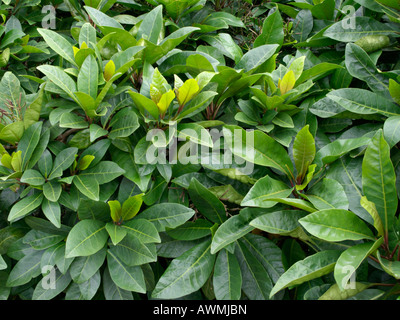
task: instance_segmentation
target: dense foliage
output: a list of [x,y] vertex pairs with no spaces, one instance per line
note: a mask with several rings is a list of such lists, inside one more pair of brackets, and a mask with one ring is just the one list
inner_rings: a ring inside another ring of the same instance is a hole
[[400,3],[394,0],[80,0],[1,0],[0,11],[0,299],[132,300],[147,299],[261,300],[372,299],[392,300],[400,297],[400,230],[398,201],[400,196]]

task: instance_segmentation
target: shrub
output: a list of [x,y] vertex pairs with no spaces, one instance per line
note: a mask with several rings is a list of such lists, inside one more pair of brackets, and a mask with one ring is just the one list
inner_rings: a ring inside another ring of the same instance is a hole
[[201,0],[93,1],[31,1],[3,0],[0,10],[4,23],[0,27],[0,157],[0,299],[61,300],[195,299],[208,300],[291,300],[398,299],[400,291],[400,226],[397,207],[400,195],[400,61],[399,57],[400,7],[395,0],[313,1]]

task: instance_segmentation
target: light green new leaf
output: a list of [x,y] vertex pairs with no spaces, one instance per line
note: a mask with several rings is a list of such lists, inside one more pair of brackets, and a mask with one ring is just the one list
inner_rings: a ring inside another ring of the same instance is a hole
[[139,211],[143,202],[143,193],[131,197],[124,201],[122,205],[121,214],[123,221],[126,221],[131,219],[134,218]]
[[118,225],[113,223],[114,222],[108,222],[105,227],[107,231],[110,236],[112,242],[114,246],[116,245],[123,240],[127,233],[126,229],[125,229]]
[[296,170],[297,168],[297,178],[302,181],[306,173],[309,166],[313,161],[315,156],[316,150],[315,142],[313,137],[309,130],[309,125],[306,125],[299,131],[294,140],[293,147],[293,154]]

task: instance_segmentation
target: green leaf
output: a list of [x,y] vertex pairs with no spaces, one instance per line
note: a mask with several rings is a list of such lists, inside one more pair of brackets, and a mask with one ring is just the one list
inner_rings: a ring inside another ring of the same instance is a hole
[[145,109],[154,119],[158,119],[159,115],[159,111],[157,105],[150,99],[138,93],[132,91],[128,91],[137,108],[142,112],[140,113],[144,113]]
[[58,54],[66,60],[72,64],[76,66],[73,49],[72,46],[68,40],[67,40],[56,32],[49,29],[45,29],[39,28],[37,30],[49,46],[52,49]]
[[143,202],[143,194],[138,194],[125,200],[122,206],[121,216],[123,221],[126,221],[131,219],[134,218],[139,211]]
[[43,193],[46,198],[50,201],[54,202],[58,201],[62,191],[62,188],[60,183],[54,180],[46,182],[43,186]]
[[92,97],[93,99],[97,99],[98,79],[98,75],[99,71],[98,69],[98,65],[95,59],[92,55],[88,55],[84,61],[79,71],[77,79],[77,87],[78,91],[85,93]]
[[333,250],[326,250],[314,254],[305,258],[295,263],[280,277],[271,291],[270,296],[272,296],[282,289],[292,286],[298,285],[310,280],[318,278],[324,275],[328,274],[333,271],[337,260],[341,253],[341,251]]
[[347,196],[341,184],[335,180],[326,178],[325,177],[322,181],[314,185],[313,185],[311,189],[307,191],[306,195],[301,195],[306,199],[312,203],[318,210],[331,209],[335,209],[333,208],[348,210],[349,206],[349,201]]
[[85,10],[86,10],[93,21],[97,26],[106,27],[111,27],[116,28],[123,29],[122,25],[110,16],[100,11],[89,6],[84,6]]
[[347,88],[343,89],[335,90],[327,94],[327,97],[337,103],[342,107],[351,112],[359,114],[381,114],[387,117],[395,116],[400,114],[399,107],[388,99],[386,99],[379,94],[367,90],[355,88]]
[[140,25],[136,38],[138,41],[142,38],[147,40],[152,43],[157,44],[160,36],[161,31],[163,27],[163,23],[162,10],[163,6],[159,5],[152,10],[146,14]]
[[239,263],[242,276],[242,290],[245,294],[250,300],[269,300],[270,293],[273,286],[272,281],[268,273],[262,264],[257,259],[241,240],[239,240],[235,248],[235,255]]
[[17,143],[22,137],[24,132],[24,122],[22,121],[17,121],[12,123],[11,123],[1,128],[0,135],[0,140],[6,141],[7,142],[13,144]]
[[324,294],[320,296],[318,300],[336,300],[334,301],[342,300],[346,300],[352,297],[365,290],[369,287],[369,285],[358,282],[355,283],[355,288],[352,288],[341,291],[336,283],[331,286]]
[[78,284],[83,283],[91,278],[99,269],[104,263],[107,254],[107,250],[104,248],[93,254],[89,256],[80,257],[76,257],[71,264],[69,271],[70,275],[74,282]]
[[254,71],[266,61],[273,56],[279,46],[278,44],[265,44],[250,50],[244,55],[236,65],[235,69],[239,70],[240,69],[244,69],[246,73],[250,73]]
[[292,188],[288,188],[288,186],[282,182],[278,180],[273,179],[267,175],[257,181],[249,191],[241,202],[241,206],[259,207],[264,208],[269,208],[274,206],[277,202],[263,200],[273,197],[280,197],[285,198],[289,196],[292,192]]
[[206,146],[207,147],[211,148],[213,147],[213,143],[212,138],[209,132],[203,127],[195,123],[179,123],[177,127],[177,129],[178,137],[179,141],[189,140],[197,144]]
[[226,213],[225,208],[222,202],[210,191],[204,186],[195,178],[193,178],[190,183],[188,190],[191,199],[195,206],[200,212],[203,215],[213,222],[221,224],[226,220]]
[[246,134],[245,130],[239,127],[225,125],[223,129],[225,140],[234,155],[236,155],[250,162],[263,166],[272,167],[290,176],[293,171],[293,165],[286,151],[280,144],[263,132],[256,130]]
[[108,136],[111,140],[119,137],[127,137],[131,135],[135,130],[139,128],[139,122],[136,113],[128,108],[126,108],[116,113],[110,122],[110,126],[112,129]]
[[206,241],[193,247],[171,262],[157,283],[155,288],[152,293],[152,298],[167,299],[175,299],[189,294],[198,290],[204,285],[211,273],[214,266],[215,256],[210,253],[210,249],[211,245],[210,241]]
[[20,141],[19,141],[17,150],[22,152],[22,159],[21,167],[23,171],[26,168],[31,157],[35,149],[39,142],[43,123],[40,121],[31,125],[29,128],[25,130],[23,135]]
[[88,127],[88,123],[80,116],[74,113],[64,113],[60,118],[59,126],[62,128],[83,129]]
[[386,259],[382,259],[380,254],[378,250],[377,253],[377,254],[380,264],[385,271],[387,273],[393,277],[398,280],[400,279],[400,261],[391,261]]
[[383,130],[384,134],[384,138],[391,148],[397,144],[400,140],[400,116],[392,116],[385,120]]
[[385,231],[383,227],[382,220],[378,213],[378,212],[374,203],[370,201],[364,196],[362,196],[360,200],[360,203],[363,208],[371,215],[375,229],[378,231],[378,236],[380,236],[384,235]]
[[234,255],[230,253],[226,250],[222,250],[218,255],[216,259],[215,264],[213,278],[213,286],[215,294],[217,300],[239,300],[241,296],[242,277],[239,263]]
[[77,102],[76,98],[74,94],[77,90],[76,84],[74,80],[61,68],[56,66],[48,65],[42,65],[37,67],[37,69],[47,76],[48,79],[63,91],[71,98]]
[[67,238],[66,243],[66,257],[69,258],[81,256],[88,256],[93,254],[97,252],[103,248],[108,238],[108,234],[105,228],[105,223],[97,220],[82,220],[75,225],[71,230]]
[[226,247],[230,244],[252,231],[255,228],[249,224],[253,217],[251,214],[249,216],[248,211],[244,211],[236,215],[231,217],[219,226],[212,239],[211,252],[213,254]]
[[390,98],[388,78],[379,72],[375,64],[366,52],[361,48],[355,44],[351,43],[346,44],[345,57],[345,61],[346,67],[349,73],[354,77],[359,79],[363,81],[368,85],[371,90],[388,98]]
[[118,166],[115,162],[109,161],[101,161],[95,166],[91,167],[84,171],[79,174],[80,178],[87,178],[94,179],[97,183],[101,185],[110,182],[126,172]]
[[347,249],[342,253],[338,259],[334,269],[334,274],[335,280],[340,290],[342,291],[346,289],[348,280],[350,280],[354,276],[356,271],[363,261],[370,255],[374,253],[383,242],[383,238],[381,238],[374,242],[369,242],[358,244]]
[[99,184],[96,180],[91,177],[82,177],[81,175],[77,175],[75,176],[74,177],[73,184],[77,187],[79,191],[90,199],[96,201],[100,200],[99,199],[99,195],[100,189]]
[[302,239],[306,239],[307,237],[304,233],[298,221],[301,217],[302,218],[308,214],[303,211],[297,210],[285,210],[281,211],[277,211],[268,213],[260,216],[251,221],[250,220],[250,225],[255,228],[265,231],[269,233],[301,238]]
[[40,193],[29,196],[19,201],[15,204],[14,204],[9,213],[8,217],[8,221],[14,221],[19,219],[27,215],[41,205],[43,198],[43,193],[40,192]]
[[98,125],[96,124],[90,124],[89,129],[90,137],[90,141],[92,142],[103,136],[107,135],[108,133],[109,132]]
[[314,138],[309,130],[309,125],[306,125],[299,131],[294,140],[293,147],[293,155],[296,168],[298,173],[297,178],[302,182],[305,175],[309,166],[313,161],[315,156],[316,150]]
[[20,179],[21,182],[23,183],[27,183],[27,184],[36,186],[43,185],[45,182],[45,180],[41,174],[37,171],[33,169],[29,169],[25,171]]
[[126,229],[122,228],[121,226],[117,225],[112,222],[108,222],[105,227],[107,231],[110,236],[112,242],[114,246],[116,245],[123,240],[127,233]]
[[372,233],[368,226],[352,212],[341,209],[327,209],[312,213],[299,220],[300,223],[308,232],[317,237],[324,240],[329,241],[357,240],[368,239],[373,240],[374,238]]
[[189,221],[173,229],[166,229],[167,234],[171,237],[178,240],[188,241],[200,239],[206,236],[211,234],[211,228],[213,224],[207,220],[198,218],[194,221]]
[[10,273],[6,282],[6,286],[11,287],[16,287],[28,283],[31,279],[36,277],[41,274],[40,264],[42,256],[44,251],[42,250],[34,250],[20,259],[13,268]]
[[253,44],[255,48],[267,44],[278,44],[280,47],[283,43],[284,39],[283,25],[283,21],[279,10],[277,10],[271,14],[264,20],[261,33],[256,39]]
[[119,287],[126,290],[131,291],[142,293],[146,293],[146,286],[142,269],[138,266],[129,266],[124,263],[109,249],[107,252],[107,261],[110,275],[115,284]]
[[300,10],[293,22],[294,29],[293,27],[293,38],[298,42],[302,42],[306,40],[310,34],[313,27],[313,19],[312,14],[310,10]]
[[125,264],[128,266],[137,266],[157,261],[157,256],[155,244],[146,244],[141,242],[132,235],[128,233],[124,238],[124,239],[114,246],[111,246],[109,250]]
[[68,169],[71,166],[75,159],[76,154],[78,153],[78,149],[74,147],[64,149],[58,153],[54,161],[53,167],[51,172],[48,178],[48,180],[52,180],[53,178],[62,176],[64,170]]
[[[394,33],[394,30],[387,24],[382,23],[375,19],[370,17],[356,16],[351,17],[343,19],[337,22],[332,25],[324,32],[324,36],[328,37],[335,40],[343,42],[354,42],[366,36],[371,35],[390,35]],[[354,28],[349,28],[349,22],[352,23],[351,19],[354,19]]]
[[50,201],[47,199],[43,199],[43,201],[41,207],[42,210],[47,219],[56,227],[59,228],[61,227],[61,209],[59,203]]
[[153,222],[146,219],[142,219],[142,213],[140,216],[141,218],[136,218],[124,223],[121,227],[125,229],[129,234],[133,236],[142,243],[146,244],[149,243],[157,243],[161,242],[160,235],[159,237],[158,231]]
[[393,220],[397,210],[398,203],[397,199],[396,180],[396,176],[393,165],[390,158],[390,148],[383,136],[382,130],[379,130],[372,139],[366,150],[362,164],[362,186],[364,194],[368,200],[374,203],[377,211],[382,221],[383,226],[386,234],[393,224]]
[[53,246],[54,245],[59,243],[64,239],[64,235],[52,234],[38,230],[33,229],[28,232],[23,238],[24,243],[29,245],[36,250],[41,250],[46,249]]

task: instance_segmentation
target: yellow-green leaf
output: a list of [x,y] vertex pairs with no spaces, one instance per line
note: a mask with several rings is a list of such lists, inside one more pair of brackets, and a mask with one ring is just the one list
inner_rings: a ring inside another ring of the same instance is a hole
[[121,218],[121,205],[119,201],[117,200],[111,200],[113,201],[108,201],[108,204],[110,208],[110,212],[112,220],[115,222],[119,222]]
[[189,79],[185,81],[185,82],[177,91],[177,95],[178,101],[180,106],[184,105],[192,99],[199,91],[199,87],[197,81],[194,79]]
[[296,78],[294,73],[293,70],[289,70],[281,80],[279,80],[278,85],[279,88],[281,92],[281,95],[283,95],[292,89],[293,89],[294,86],[296,82]]
[[157,106],[161,114],[164,114],[175,97],[175,93],[171,90],[169,90],[169,91],[163,94],[162,95],[158,103],[157,102]]
[[116,68],[114,63],[111,59],[106,65],[104,69],[104,79],[108,82],[115,73],[115,68]]

